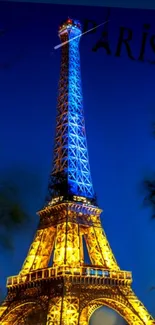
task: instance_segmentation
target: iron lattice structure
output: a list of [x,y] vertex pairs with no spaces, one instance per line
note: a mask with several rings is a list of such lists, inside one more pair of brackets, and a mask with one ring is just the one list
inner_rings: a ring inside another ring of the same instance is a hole
[[[52,183],[50,187],[52,196],[45,207],[38,212],[40,220],[36,234],[20,272],[17,276],[9,277],[7,281],[8,294],[0,309],[0,325],[88,325],[92,312],[105,304],[122,315],[129,325],[151,325],[155,324],[154,320],[136,296],[131,288],[132,280],[131,272],[121,270],[113,254],[101,224],[100,215],[102,211],[96,206],[92,204],[94,193],[91,180],[88,160],[82,103],[79,55],[78,48],[79,39],[76,38],[62,47],[62,53],[61,74],[59,88],[58,110],[54,157],[54,166],[51,178]],[[81,26],[73,20],[68,20],[60,27],[59,34],[62,42],[66,42],[73,37],[81,34]],[[85,259],[84,241],[86,244],[91,264],[87,265]]]
[[[64,27],[60,27],[59,34],[62,43],[68,41],[69,41],[73,38],[75,39],[62,47],[62,53],[60,77],[59,83],[58,102],[56,125],[56,131],[52,174],[49,189],[52,190],[54,186],[54,191],[50,191],[49,200],[50,198],[58,195],[56,188],[56,181],[61,183],[65,181],[68,188],[68,194],[83,196],[92,199],[95,197],[91,178],[87,146],[83,106],[83,100],[81,82],[80,60],[79,49],[79,41],[81,33],[81,24],[77,21],[67,23]],[[58,190],[62,191],[63,196],[67,194],[66,187],[59,186]]]

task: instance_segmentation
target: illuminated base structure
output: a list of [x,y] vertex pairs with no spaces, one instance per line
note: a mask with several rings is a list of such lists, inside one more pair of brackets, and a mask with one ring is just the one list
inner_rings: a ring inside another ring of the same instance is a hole
[[[142,303],[138,299],[131,288],[132,276],[130,272],[121,270],[116,261],[101,225],[100,215],[102,211],[97,206],[91,179],[86,142],[82,101],[79,54],[78,45],[81,29],[80,23],[69,19],[60,27],[59,34],[62,43],[67,42],[62,47],[62,54],[61,71],[59,87],[58,108],[54,155],[53,171],[50,177],[48,198],[44,208],[38,212],[40,219],[39,226],[20,273],[16,276],[9,277],[7,281],[8,294],[0,309],[0,325],[88,325],[92,313],[97,309],[105,305],[113,309],[121,315],[129,325],[154,325],[155,321],[149,314]],[[85,263],[85,254],[88,254],[90,261],[89,265]],[[74,37],[72,41],[66,42]]]

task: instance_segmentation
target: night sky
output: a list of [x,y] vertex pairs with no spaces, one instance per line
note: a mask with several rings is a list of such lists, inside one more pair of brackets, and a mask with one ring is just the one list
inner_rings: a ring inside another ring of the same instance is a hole
[[[151,211],[143,208],[140,184],[146,176],[155,170],[155,142],[150,131],[155,118],[155,98],[154,83],[155,65],[146,61],[155,59],[155,55],[149,43],[149,39],[155,32],[154,12],[120,9],[111,9],[110,21],[108,27],[108,37],[112,55],[107,55],[105,49],[99,48],[95,53],[91,50],[99,40],[104,27],[99,27],[95,34],[88,34],[82,37],[80,47],[85,116],[90,163],[94,187],[97,194],[99,206],[103,209],[102,220],[107,236],[117,260],[122,269],[133,271],[133,287],[136,293],[146,306],[149,311],[155,316],[155,291],[148,291],[155,283],[155,259],[154,255],[155,239],[155,222],[150,221]],[[12,253],[3,252],[0,257],[0,285],[5,292],[6,276],[18,274],[28,250],[37,226],[38,218],[34,213],[42,206],[46,192],[48,177],[51,167],[54,139],[57,93],[60,65],[60,50],[54,50],[54,46],[60,43],[57,34],[59,24],[69,16],[78,19],[83,23],[85,19],[93,19],[99,24],[106,20],[107,10],[103,8],[95,8],[53,5],[0,3],[0,30],[5,30],[0,35],[0,149],[1,153],[0,168],[1,174],[14,178],[21,188],[21,194],[26,208],[32,216],[33,220],[29,228],[20,234],[14,235],[15,248]],[[133,38],[131,42],[132,52],[135,60],[130,60],[124,45],[120,57],[115,56],[121,26],[133,30]],[[138,61],[142,39],[143,24],[150,24],[144,62]]]

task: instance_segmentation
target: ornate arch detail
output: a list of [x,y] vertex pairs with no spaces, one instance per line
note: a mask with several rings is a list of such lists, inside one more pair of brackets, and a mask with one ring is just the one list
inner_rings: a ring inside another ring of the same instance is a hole
[[137,316],[130,306],[124,302],[123,303],[123,299],[109,298],[105,298],[101,297],[101,298],[93,300],[84,307],[82,311],[80,316],[80,320],[79,325],[88,325],[89,323],[89,321],[94,311],[103,306],[106,306],[116,311],[119,315],[123,317],[129,325],[144,325],[145,323],[144,321],[140,320],[139,316]]
[[104,301],[109,300],[113,300],[118,302],[122,304],[126,307],[130,307],[130,305],[127,299],[126,299],[120,295],[117,294],[111,290],[111,292],[104,292],[104,297],[102,293],[100,294],[96,297],[95,295],[93,296],[87,295],[87,294],[83,296],[83,298],[81,302],[81,312],[85,307],[89,306],[93,306],[92,305],[100,303],[100,301],[102,301],[101,305],[103,305],[103,299]]
[[[11,325],[15,324],[16,321],[19,316],[23,313],[27,314],[30,310],[31,309],[33,309],[37,307],[40,309],[45,310],[47,307],[47,300],[44,296],[41,300],[41,298],[40,296],[37,300],[36,298],[34,299],[32,298],[24,299],[20,301],[16,301],[10,304],[10,305],[3,314],[3,319],[4,325],[7,320],[7,324]],[[44,298],[46,299],[43,299]]]

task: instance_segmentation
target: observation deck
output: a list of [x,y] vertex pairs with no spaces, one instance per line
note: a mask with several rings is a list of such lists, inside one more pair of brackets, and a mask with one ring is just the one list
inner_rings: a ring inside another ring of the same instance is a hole
[[17,287],[24,286],[28,287],[32,285],[35,286],[39,285],[41,281],[48,280],[52,280],[63,277],[70,281],[72,283],[83,284],[110,285],[130,285],[132,282],[132,276],[131,272],[123,271],[113,271],[99,267],[92,266],[88,265],[90,266],[85,266],[77,268],[73,268],[66,266],[62,266],[57,268],[53,268],[53,267],[35,271],[31,272],[28,274],[14,276],[7,278],[7,289],[14,289]]

